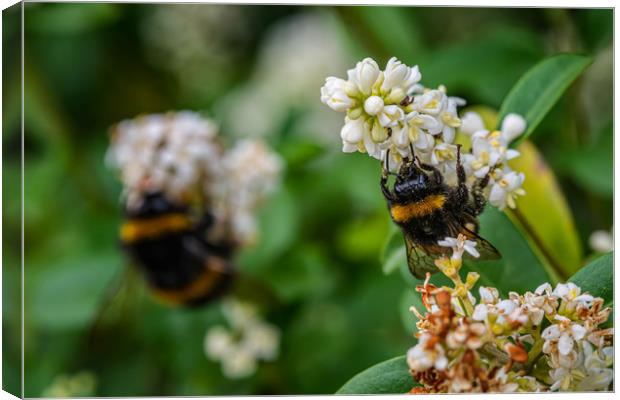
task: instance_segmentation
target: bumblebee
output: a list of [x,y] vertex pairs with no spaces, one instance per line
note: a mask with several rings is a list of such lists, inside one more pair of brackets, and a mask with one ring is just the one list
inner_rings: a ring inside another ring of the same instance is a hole
[[213,226],[214,218],[209,212],[205,212],[204,216],[195,223],[187,206],[176,204],[168,199],[160,192],[146,194],[140,206],[126,212],[126,221],[121,225],[120,235],[121,245],[144,275],[154,296],[165,303],[190,306],[198,306],[220,297],[228,290],[235,275],[235,271],[230,260],[235,246],[225,242],[218,243],[206,239],[208,230]]
[[456,237],[460,234],[477,243],[476,248],[480,254],[479,260],[500,259],[501,255],[493,245],[478,235],[479,226],[478,217],[484,209],[486,201],[482,191],[488,184],[490,178],[488,174],[483,178],[475,182],[470,189],[466,184],[466,175],[460,160],[460,144],[457,148],[457,186],[451,186],[445,183],[442,173],[434,166],[423,163],[415,156],[402,164],[396,176],[392,191],[388,186],[389,168],[383,170],[380,182],[382,192],[387,201],[391,218],[402,230],[406,246],[408,266],[412,274],[419,279],[424,279],[426,272],[434,273],[438,271],[434,260],[443,255],[450,255],[451,249],[439,245],[438,241],[448,237]]

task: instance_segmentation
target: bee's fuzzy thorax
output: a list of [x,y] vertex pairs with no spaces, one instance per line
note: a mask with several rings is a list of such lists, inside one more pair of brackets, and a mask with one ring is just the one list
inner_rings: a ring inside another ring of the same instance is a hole
[[441,209],[446,202],[446,196],[442,194],[431,194],[419,201],[400,204],[392,204],[389,210],[394,221],[398,223],[406,222],[413,219],[427,216]]

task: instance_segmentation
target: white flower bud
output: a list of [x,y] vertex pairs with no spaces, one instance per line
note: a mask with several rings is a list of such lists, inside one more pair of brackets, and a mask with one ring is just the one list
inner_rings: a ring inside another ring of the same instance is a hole
[[598,252],[608,252],[613,250],[613,238],[610,232],[601,230],[599,230],[592,233],[589,238],[589,244],[592,249]]
[[348,143],[352,144],[356,144],[362,140],[364,131],[364,122],[362,118],[359,118],[354,120],[350,120],[345,124],[341,130],[341,136],[342,140]]
[[509,143],[524,132],[526,128],[527,123],[523,117],[514,113],[509,114],[502,120],[501,130],[503,135],[506,141]]
[[477,321],[483,321],[486,319],[488,312],[487,306],[483,304],[477,304],[472,315],[472,318]]
[[366,99],[364,105],[364,109],[370,116],[375,116],[382,112],[384,107],[384,102],[382,98],[378,96],[371,96]]
[[469,111],[465,113],[461,119],[461,123],[460,131],[468,135],[471,135],[477,132],[485,129],[483,121],[481,117],[478,113]]
[[381,71],[380,70],[376,62],[371,58],[365,58],[365,59],[357,63],[356,67],[354,71],[355,80],[358,85],[359,89],[365,94],[369,94]]

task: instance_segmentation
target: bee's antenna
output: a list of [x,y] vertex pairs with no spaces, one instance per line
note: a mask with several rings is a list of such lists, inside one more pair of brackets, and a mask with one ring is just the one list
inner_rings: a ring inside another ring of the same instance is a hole
[[389,164],[389,159],[390,149],[387,149],[385,160],[385,161],[384,165],[389,175],[390,171]]
[[410,141],[409,145],[411,153],[411,160],[413,161],[415,157],[416,159],[414,148],[412,143]]

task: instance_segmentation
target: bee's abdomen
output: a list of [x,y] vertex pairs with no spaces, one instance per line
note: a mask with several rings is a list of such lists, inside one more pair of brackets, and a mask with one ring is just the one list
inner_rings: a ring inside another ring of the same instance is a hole
[[164,286],[158,285],[157,281],[152,281],[152,287],[153,295],[161,301],[170,304],[195,306],[203,304],[211,300],[218,298],[228,290],[233,278],[233,270],[228,261],[214,256],[207,258],[199,268],[199,274],[183,285],[175,286]]
[[158,236],[149,236],[136,239],[132,242],[124,240],[122,244],[143,273],[155,297],[165,303],[181,305],[198,305],[219,297],[228,289],[233,278],[234,269],[228,260],[213,254],[194,232],[185,230],[167,232]]
[[390,212],[393,220],[397,223],[403,224],[412,220],[429,216],[438,211],[443,207],[446,201],[446,196],[442,194],[432,194],[418,201],[406,203],[395,203],[390,205]]

